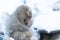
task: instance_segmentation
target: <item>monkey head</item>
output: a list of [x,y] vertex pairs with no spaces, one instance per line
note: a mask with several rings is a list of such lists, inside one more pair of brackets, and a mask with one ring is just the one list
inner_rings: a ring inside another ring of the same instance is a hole
[[29,7],[25,5],[23,5],[19,6],[16,10],[15,13],[19,22],[24,25],[26,26],[30,26],[31,24],[30,25],[31,21],[32,13],[30,8]]

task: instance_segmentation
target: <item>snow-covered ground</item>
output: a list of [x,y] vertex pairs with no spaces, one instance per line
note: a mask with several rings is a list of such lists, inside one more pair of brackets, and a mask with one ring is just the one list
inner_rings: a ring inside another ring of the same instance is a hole
[[[60,9],[60,3],[58,3],[58,1],[60,2],[59,0],[26,0],[27,3],[26,4],[27,5],[30,6],[32,10],[32,13],[33,13],[33,21],[34,22],[32,26],[33,33],[38,33],[36,31],[38,31],[39,29],[44,29],[47,30],[49,33],[50,31],[54,31],[54,30],[60,30],[60,11],[53,11],[54,7],[55,9]],[[20,5],[25,3],[23,3],[24,0],[0,0],[0,18],[1,20],[0,20],[0,28],[2,28],[4,31],[5,23],[2,22],[7,22],[5,21],[5,17],[3,17],[3,15],[6,15],[3,12],[7,12],[7,13],[12,14],[16,8]],[[34,30],[33,27],[37,28],[38,30]],[[2,15],[1,15],[2,12]],[[36,35],[36,34],[33,34]],[[4,25],[2,26],[2,25]],[[58,5],[57,4],[58,4]],[[2,17],[1,17],[2,16]],[[37,35],[38,35],[38,34]]]

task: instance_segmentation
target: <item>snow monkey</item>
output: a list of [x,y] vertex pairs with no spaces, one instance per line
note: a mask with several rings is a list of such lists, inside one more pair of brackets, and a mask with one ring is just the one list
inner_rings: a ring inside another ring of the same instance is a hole
[[[8,21],[7,27],[8,25],[7,30],[8,28],[7,32],[8,30],[8,35],[16,40],[24,40],[28,40],[28,38],[29,36],[29,39],[30,40],[31,36],[31,33],[30,28],[32,24],[32,19],[31,21],[32,17],[32,12],[30,8],[31,7],[29,7],[26,5],[20,5],[14,12],[10,17]],[[25,38],[26,38],[27,39],[25,39]]]

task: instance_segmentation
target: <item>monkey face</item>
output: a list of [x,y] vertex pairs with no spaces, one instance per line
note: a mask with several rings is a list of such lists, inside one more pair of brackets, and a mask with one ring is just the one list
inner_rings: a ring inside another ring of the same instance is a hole
[[30,18],[26,17],[24,20],[25,25],[26,25],[27,27],[28,23],[30,23]]
[[[31,21],[32,13],[30,8],[25,5],[23,7],[23,5],[19,7],[18,7],[15,13],[16,13],[17,18],[21,24],[26,25],[24,26],[28,26]],[[19,10],[19,11],[18,12],[18,10]]]

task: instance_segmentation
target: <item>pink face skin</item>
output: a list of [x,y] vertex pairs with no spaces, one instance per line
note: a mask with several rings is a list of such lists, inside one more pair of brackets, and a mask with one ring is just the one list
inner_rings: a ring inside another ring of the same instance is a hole
[[26,25],[28,25],[31,21],[29,20],[31,19],[27,17],[27,18],[24,19],[25,26]]

